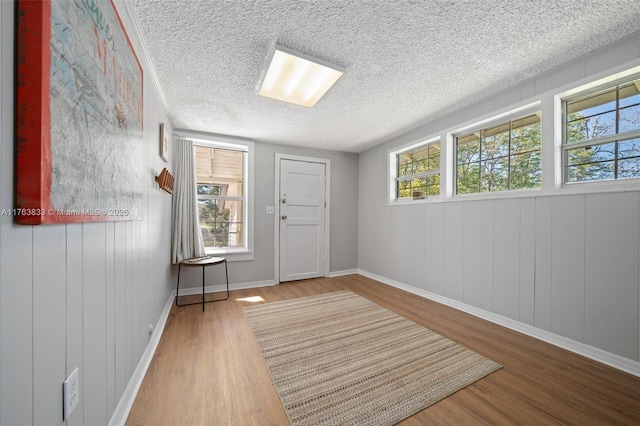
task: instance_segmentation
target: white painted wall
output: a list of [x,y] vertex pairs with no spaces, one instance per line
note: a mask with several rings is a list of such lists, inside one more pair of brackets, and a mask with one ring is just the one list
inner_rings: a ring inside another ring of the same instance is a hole
[[[639,360],[640,345],[639,258],[640,194],[636,192],[464,201],[389,207],[385,200],[387,150],[488,113],[640,57],[640,36],[636,36],[437,121],[359,155],[256,143],[256,228],[254,261],[229,263],[231,283],[273,281],[273,216],[265,214],[265,207],[274,203],[274,153],[330,158],[332,166],[331,272],[358,268],[496,313],[634,360]],[[14,225],[10,217],[0,217],[0,424],[62,424],[62,381],[77,365],[81,369],[82,401],[67,424],[107,424],[148,342],[147,325],[155,324],[175,282],[175,269],[170,268],[170,196],[156,188],[153,178],[166,165],[158,156],[158,123],[170,124],[125,11],[118,8],[145,69],[145,97],[144,164],[146,177],[144,192],[145,213],[144,221],[28,227]],[[0,208],[13,208],[13,37],[14,23],[13,2],[0,2],[0,138]]]
[[[62,424],[62,381],[76,366],[80,367],[81,401],[67,424],[107,424],[149,342],[148,326],[156,323],[176,281],[176,268],[170,266],[171,196],[156,188],[154,178],[165,166],[171,170],[171,163],[163,163],[158,154],[158,128],[160,122],[171,125],[132,24],[122,3],[115,3],[144,68],[144,217],[143,221],[38,226],[34,227],[14,225],[10,216],[0,217],[0,424]],[[332,167],[331,271],[354,270],[357,266],[357,201],[358,154],[304,149],[256,142],[255,181],[255,255],[252,261],[228,263],[230,283],[266,283],[274,281],[274,216],[265,214],[266,205],[274,205],[274,153],[330,158]],[[1,57],[0,186],[0,208],[12,209],[14,195],[13,62],[14,2],[0,2]],[[186,270],[181,282],[185,287],[201,285],[199,272]],[[207,274],[207,284],[223,282],[223,271],[211,269]]]
[[[274,206],[275,200],[274,188],[275,182],[275,153],[281,153],[291,155],[331,159],[331,187],[330,272],[354,271],[357,267],[358,160],[358,154],[353,153],[319,150],[275,144],[268,141],[257,141],[255,145],[254,218],[254,245],[255,251],[253,260],[228,262],[230,288],[246,287],[273,284],[276,280],[274,274],[274,215],[266,214],[266,206]],[[182,268],[180,282],[180,294],[201,291],[202,279],[200,268]],[[225,282],[224,268],[206,268],[206,285],[218,287]]]
[[[140,221],[58,225],[22,226],[14,225],[11,216],[0,216],[0,425],[42,424],[62,424],[62,382],[75,367],[80,367],[81,393],[80,403],[66,424],[106,425],[149,341],[148,326],[156,323],[175,284],[175,272],[170,267],[170,234],[171,196],[156,188],[154,178],[165,166],[171,169],[171,164],[163,162],[158,155],[159,122],[170,123],[144,58],[141,47],[124,8],[118,3],[119,12],[144,68],[144,219]],[[0,209],[13,207],[14,190],[13,79],[13,62],[14,2],[4,1],[0,3],[1,54],[0,58],[1,98],[0,143]]]
[[262,218],[256,217],[256,247],[260,239],[263,248],[257,247],[257,254],[269,258],[269,276],[273,276],[274,216],[265,214],[266,205],[274,205],[276,194],[274,194],[275,176],[275,154],[280,153],[290,155],[329,159],[331,163],[331,186],[330,190],[331,198],[330,251],[331,255],[330,264],[330,272],[337,272],[355,269],[357,265],[357,217],[358,199],[357,195],[358,185],[358,154],[352,153],[307,149],[269,143],[256,144],[256,210]]
[[[550,94],[571,84],[638,60],[640,56],[640,34],[636,34],[620,42],[507,90],[500,94],[421,127],[362,153],[359,160],[358,265],[361,270],[491,312],[634,361],[640,361],[640,279],[638,266],[640,258],[640,194],[637,189],[624,192],[570,194],[553,191],[553,180],[546,180],[538,196],[447,201],[443,202],[387,206],[387,150],[439,134],[455,127],[541,96],[552,98]],[[543,134],[553,133],[552,114],[547,103],[543,105]],[[548,177],[553,171],[553,155],[543,154],[543,171]]]
[[353,153],[306,149],[270,143],[256,143],[255,182],[255,257],[253,261],[245,262],[230,262],[229,267],[230,281],[235,282],[251,282],[274,279],[274,215],[266,215],[266,206],[273,206],[275,202],[274,186],[275,182],[275,153],[281,153],[291,155],[331,159],[331,227],[330,232],[331,246],[330,272],[337,272],[357,268],[357,207],[358,155]]

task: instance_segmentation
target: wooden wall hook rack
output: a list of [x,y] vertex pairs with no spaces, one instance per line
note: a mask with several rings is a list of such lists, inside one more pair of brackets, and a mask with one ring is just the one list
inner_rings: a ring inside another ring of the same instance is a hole
[[164,167],[160,174],[161,175],[156,176],[155,179],[161,189],[169,194],[173,194],[174,182],[174,178],[172,174]]

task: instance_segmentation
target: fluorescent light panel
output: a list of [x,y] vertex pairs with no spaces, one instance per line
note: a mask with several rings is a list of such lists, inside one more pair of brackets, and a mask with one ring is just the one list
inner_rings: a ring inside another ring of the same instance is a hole
[[316,103],[343,74],[345,69],[288,49],[277,45],[259,93],[259,95],[307,107],[313,107]]

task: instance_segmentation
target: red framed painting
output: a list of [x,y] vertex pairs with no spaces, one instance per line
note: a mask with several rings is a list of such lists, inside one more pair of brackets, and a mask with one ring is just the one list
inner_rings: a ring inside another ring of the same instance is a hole
[[17,223],[32,225],[40,224],[121,220],[137,220],[142,218],[143,114],[143,70],[113,2],[108,0],[50,0],[40,1],[18,0],[17,7],[16,168],[16,207],[13,212]]

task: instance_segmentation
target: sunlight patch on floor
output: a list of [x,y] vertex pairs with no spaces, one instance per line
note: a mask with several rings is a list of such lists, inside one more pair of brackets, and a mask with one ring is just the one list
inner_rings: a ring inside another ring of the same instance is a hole
[[263,302],[264,300],[262,297],[258,296],[252,296],[248,297],[235,299],[238,301],[252,302],[256,303],[259,302]]

